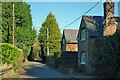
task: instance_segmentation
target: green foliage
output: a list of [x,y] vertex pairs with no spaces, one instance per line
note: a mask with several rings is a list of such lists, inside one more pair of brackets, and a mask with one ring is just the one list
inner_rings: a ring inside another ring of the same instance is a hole
[[26,46],[25,44],[21,43],[15,43],[15,46],[18,47],[18,48],[23,50],[24,61],[25,60],[26,60],[29,54],[30,54],[31,48],[30,47],[32,46]]
[[0,44],[2,41],[2,29],[1,31],[2,27],[2,3],[0,3]]
[[34,57],[38,57],[38,55],[40,51],[40,44],[38,40],[36,40],[36,41],[32,47],[33,47],[33,51]]
[[[61,44],[60,46],[61,42],[60,44],[61,39],[61,35],[60,30],[58,26],[58,23],[57,23],[54,15],[50,12],[47,17],[45,21],[43,23],[41,28],[40,29],[39,38],[38,39],[40,43],[41,47],[43,47],[44,54],[45,56],[47,52],[47,48],[48,46],[49,48],[50,54],[54,53],[55,52],[59,52],[61,49]],[[48,40],[47,39],[47,28],[49,32],[49,36]],[[47,47],[47,41],[49,42],[49,44]]]
[[3,63],[12,64],[12,66],[13,64],[15,71],[18,66],[18,59],[20,55],[20,50],[17,50],[19,49],[11,45],[7,44],[0,44],[0,45],[2,49],[2,55],[1,53],[2,59],[2,63],[5,64]]
[[95,41],[93,52],[93,60],[94,58],[93,66],[96,70],[97,73],[99,73],[99,75],[106,77],[118,77],[119,71],[120,73],[120,67],[119,69],[120,63],[119,65],[120,61],[120,40],[119,36],[120,38],[120,33],[117,31],[114,35],[101,38],[101,39],[99,42],[97,38]]
[[24,52],[23,57],[24,55],[24,59],[25,61],[30,53],[31,49],[31,47],[29,46],[25,46],[23,49],[23,54]]
[[14,22],[14,42],[18,44],[16,46],[21,49],[23,49],[25,58],[29,55],[30,49],[29,49],[33,44],[34,43],[37,36],[36,34],[38,33],[36,32],[35,28],[32,28],[32,18],[30,13],[31,9],[30,11],[30,5],[29,5],[25,2],[2,2],[2,43],[12,43],[12,35],[13,17],[12,18],[13,14],[12,16],[13,5],[14,3],[14,17],[15,15]]
[[19,49],[23,49],[24,46],[23,43],[15,43],[15,46],[19,48]]
[[25,44],[27,45],[31,45],[33,44],[35,39],[36,39],[37,35],[36,34],[36,30],[33,28],[32,30],[32,18],[30,13],[31,9],[30,11],[30,5],[28,5],[28,4],[24,2],[25,3],[21,2],[10,2],[5,3],[7,2],[2,2],[2,33],[3,37],[2,38],[2,42],[4,43],[8,42],[6,43],[12,43],[12,24],[13,26],[12,21],[12,17],[13,3],[14,3],[15,9],[14,8],[15,19],[14,17],[15,21],[14,19],[15,27],[14,25],[15,29],[15,36],[14,34],[15,38],[15,42],[21,43],[20,42]]
[[36,42],[32,45],[31,49],[30,54],[28,57],[28,60],[34,60],[34,58],[39,58],[40,53],[39,55],[40,51],[40,45],[38,40],[36,38]]

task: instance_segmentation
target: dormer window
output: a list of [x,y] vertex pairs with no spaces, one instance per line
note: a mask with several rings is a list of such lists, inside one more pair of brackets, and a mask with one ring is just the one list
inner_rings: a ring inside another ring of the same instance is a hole
[[86,38],[86,30],[84,28],[81,32],[81,41],[85,40]]

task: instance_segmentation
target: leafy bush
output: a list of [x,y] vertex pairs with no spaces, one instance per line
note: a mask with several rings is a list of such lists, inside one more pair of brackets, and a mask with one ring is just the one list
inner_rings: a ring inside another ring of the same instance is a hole
[[[96,70],[97,73],[100,73],[98,74],[104,77],[118,77],[120,70],[120,66],[119,68],[120,64],[120,33],[118,32],[117,31],[114,35],[101,38],[102,39],[96,39],[94,45],[93,53],[93,57],[94,61],[92,65],[93,65],[93,66]],[[98,41],[99,40],[101,41]]]
[[31,48],[29,47],[31,46],[25,46],[23,49],[23,54],[24,52],[23,57],[24,55],[24,60],[26,60],[30,53]]
[[14,45],[20,49],[23,49],[23,45],[24,47],[23,43],[17,43]]
[[38,40],[36,38],[36,42],[32,45],[30,53],[28,57],[29,62],[30,61],[35,59],[33,58],[37,58],[40,59],[40,44]]
[[13,65],[15,70],[16,70],[18,66],[18,61],[19,63],[18,59],[20,55],[20,50],[16,47],[15,47],[12,45],[5,43],[7,44],[0,44],[1,48],[2,48],[2,52],[1,56],[2,58],[2,62],[3,64],[7,63],[8,64],[12,64]]
[[15,46],[18,47],[18,48],[23,50],[24,61],[25,61],[30,53],[30,49],[31,51],[30,46],[28,46],[22,43],[15,43]]
[[34,58],[37,57],[39,57],[39,55],[38,55],[40,51],[40,45],[38,44],[40,44],[38,40],[35,40],[37,41],[33,44],[32,48],[33,46],[33,51],[32,51]]

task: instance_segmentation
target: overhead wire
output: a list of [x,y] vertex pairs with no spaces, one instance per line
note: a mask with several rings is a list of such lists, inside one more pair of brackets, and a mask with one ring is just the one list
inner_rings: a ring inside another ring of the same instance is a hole
[[[82,17],[82,15],[76,19],[64,27],[59,30],[61,30],[71,25]],[[102,0],[101,0],[98,2],[92,7],[83,14],[84,16],[86,14],[98,5]]]

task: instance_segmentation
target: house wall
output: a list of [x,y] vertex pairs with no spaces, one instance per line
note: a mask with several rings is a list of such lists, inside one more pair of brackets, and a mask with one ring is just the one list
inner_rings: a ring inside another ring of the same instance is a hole
[[[84,69],[84,70],[87,70],[87,67],[88,67],[88,35],[85,41],[79,41],[79,50],[78,50],[78,54],[79,56],[78,57],[79,60],[78,60],[78,63],[79,64],[78,67],[79,67],[79,69]],[[86,54],[86,64],[83,66],[83,64],[81,64],[81,54],[84,53]],[[83,68],[84,67],[84,68]]]
[[[81,71],[88,70],[88,59],[89,61],[88,56],[88,33],[86,29],[86,40],[82,41],[79,39],[78,42],[78,70],[83,70]],[[86,64],[85,65],[81,64],[81,54],[84,53],[86,54]],[[84,18],[81,24],[81,28],[86,27],[85,23],[84,22]],[[79,34],[80,34],[80,33],[79,32]]]
[[78,44],[77,43],[75,44],[66,44],[66,51],[78,51]]
[[78,44],[77,43],[73,44],[69,44],[65,43],[66,44],[62,44],[62,51],[78,51]]
[[88,50],[89,54],[87,55],[89,56],[88,59],[88,70],[91,72],[94,70],[91,65],[93,61],[92,62],[92,58],[93,54],[91,53],[93,53],[94,41],[96,38],[97,37],[89,37],[88,42],[89,42],[88,45],[89,49]]
[[[78,47],[78,69],[81,70],[81,68],[83,72],[84,71],[94,72],[94,68],[92,66],[93,58],[92,60],[93,56],[92,58],[93,54],[93,50],[94,44],[95,39],[98,39],[100,43],[100,41],[101,37],[90,37],[88,33],[88,31],[86,37],[87,35],[87,37],[85,41],[80,41],[79,39],[78,45],[79,49]],[[85,65],[81,64],[81,53],[86,53],[86,64]]]

